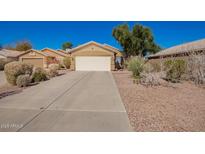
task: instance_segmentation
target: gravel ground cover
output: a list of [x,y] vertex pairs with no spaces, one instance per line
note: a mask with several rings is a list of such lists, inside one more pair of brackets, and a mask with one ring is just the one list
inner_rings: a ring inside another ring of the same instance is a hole
[[136,84],[133,83],[133,80],[130,72],[126,71],[121,71],[117,72],[112,72],[120,92],[121,97],[123,101],[127,112],[129,117],[130,122],[132,126],[135,131],[205,131],[205,89],[198,87],[192,83],[188,82],[169,84],[165,86],[146,87],[142,85]]

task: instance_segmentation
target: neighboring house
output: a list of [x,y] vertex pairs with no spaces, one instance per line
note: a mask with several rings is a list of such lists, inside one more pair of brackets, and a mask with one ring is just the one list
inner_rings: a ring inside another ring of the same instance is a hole
[[194,41],[192,42],[186,43],[169,48],[161,51],[153,55],[148,56],[147,58],[150,60],[156,60],[163,59],[176,58],[180,59],[181,58],[186,59],[191,54],[198,54],[202,53],[205,54],[205,39],[201,39],[201,40]]
[[22,52],[12,50],[2,49],[0,51],[0,59],[3,58],[8,60],[12,60],[10,61],[14,60],[18,60],[18,57],[22,54],[24,53]]
[[51,57],[55,57],[55,58],[58,62],[62,63],[62,62],[65,57],[69,57],[69,55],[63,50],[54,50],[49,48],[45,48],[41,50],[42,52],[47,54],[51,56]]
[[71,68],[72,70],[83,71],[110,71],[115,69],[115,62],[116,58],[122,56],[121,52],[117,49],[108,45],[104,45],[93,41],[86,43],[70,50],[69,49],[69,53],[71,56]]
[[48,54],[47,53],[32,49],[29,50],[25,52],[23,53],[25,54],[20,55],[19,60],[19,61],[31,64],[35,66],[36,67],[47,68],[49,64],[50,62],[51,64],[52,59],[53,61],[55,57],[53,57]]
[[72,49],[61,50],[63,49],[58,49],[56,50],[67,54],[70,52],[68,51]]

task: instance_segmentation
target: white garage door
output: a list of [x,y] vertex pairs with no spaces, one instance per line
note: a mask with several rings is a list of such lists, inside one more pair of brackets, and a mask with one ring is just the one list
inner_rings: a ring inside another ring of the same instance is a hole
[[78,56],[75,58],[76,70],[79,71],[110,71],[111,69],[111,57],[102,57],[98,56],[100,57],[94,56]]

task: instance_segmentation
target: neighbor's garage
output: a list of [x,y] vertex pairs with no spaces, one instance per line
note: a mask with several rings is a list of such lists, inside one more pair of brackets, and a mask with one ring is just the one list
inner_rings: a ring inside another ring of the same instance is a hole
[[76,71],[110,71],[111,69],[111,57],[109,56],[77,56],[75,57],[76,65]]
[[41,67],[42,69],[44,65],[43,64],[43,58],[22,58],[22,62],[24,62],[30,64],[31,64],[36,67]]
[[47,54],[37,50],[31,49],[27,51],[24,54],[20,55],[19,60],[20,61],[24,62],[25,63],[31,64],[35,67],[39,67],[43,68],[48,66],[47,65],[49,55],[47,55]]

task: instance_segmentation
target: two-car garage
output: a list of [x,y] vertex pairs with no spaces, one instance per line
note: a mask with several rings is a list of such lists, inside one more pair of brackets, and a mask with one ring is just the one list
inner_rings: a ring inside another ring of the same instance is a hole
[[101,56],[77,56],[76,55],[75,60],[76,71],[111,71],[111,57],[109,56],[103,56],[105,57]]
[[101,44],[94,42],[89,42],[87,43],[82,45],[71,50],[70,53],[72,58],[71,65],[71,69],[77,71],[110,71],[115,69],[115,57],[116,53],[114,50],[107,47]]

